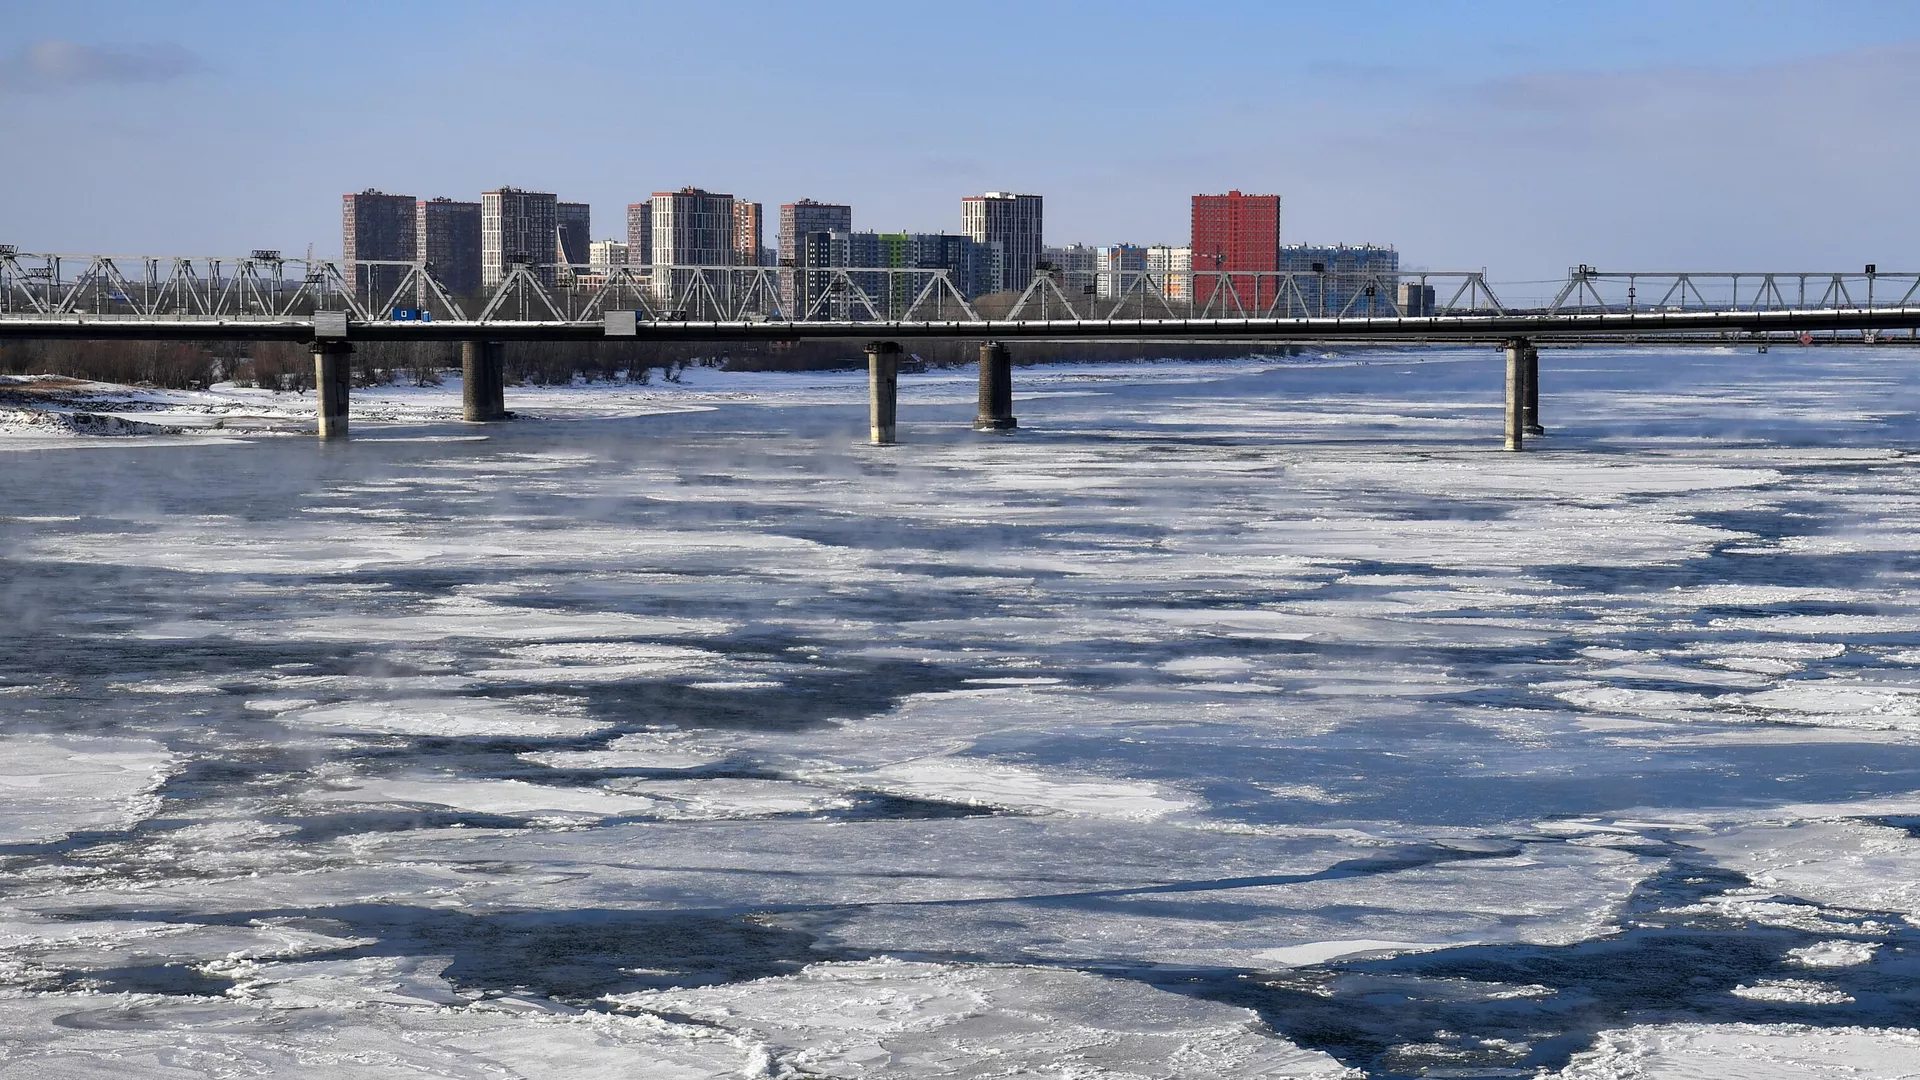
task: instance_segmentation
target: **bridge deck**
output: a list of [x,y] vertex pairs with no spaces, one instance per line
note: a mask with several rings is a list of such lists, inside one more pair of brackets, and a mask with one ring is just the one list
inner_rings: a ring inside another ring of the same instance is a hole
[[[1520,338],[1540,339],[1683,334],[1784,334],[1920,329],[1920,306],[1752,311],[1719,311],[1483,314],[1416,317],[889,321],[638,321],[630,335],[602,321],[357,321],[346,323],[344,338],[367,341],[560,341],[579,340],[699,341],[890,340],[961,339],[1057,341],[1089,340],[1408,343],[1429,342],[1492,342]],[[0,338],[20,339],[309,341],[341,335],[338,324],[319,330],[313,318],[164,318],[84,315],[0,314]]]

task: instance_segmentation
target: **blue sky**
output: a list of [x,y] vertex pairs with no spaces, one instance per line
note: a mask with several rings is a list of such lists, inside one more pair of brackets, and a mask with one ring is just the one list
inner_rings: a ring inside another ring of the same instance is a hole
[[617,235],[623,204],[657,189],[696,184],[773,205],[805,196],[853,203],[858,228],[957,230],[959,197],[991,188],[1045,194],[1049,242],[1185,242],[1189,194],[1235,188],[1282,193],[1287,241],[1394,243],[1409,266],[1489,268],[1498,280],[1556,276],[1578,261],[1609,267],[1920,268],[1913,111],[1920,106],[1920,5],[1904,0],[1556,3],[1049,3],[376,4],[0,3],[0,241],[33,250],[223,253],[263,246],[336,253],[340,194],[370,186],[427,197],[514,183],[593,203],[596,234]]

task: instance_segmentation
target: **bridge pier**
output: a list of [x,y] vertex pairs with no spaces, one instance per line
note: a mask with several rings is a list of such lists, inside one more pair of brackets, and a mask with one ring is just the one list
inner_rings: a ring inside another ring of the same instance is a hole
[[870,394],[870,436],[872,445],[894,445],[897,441],[898,364],[901,348],[896,342],[877,341],[866,344],[869,372]]
[[979,347],[979,371],[978,414],[973,426],[976,431],[989,432],[1004,432],[1017,428],[1017,421],[1012,412],[1012,395],[1010,353],[1007,347],[999,342],[989,342]]
[[1522,451],[1525,431],[1524,407],[1527,379],[1526,354],[1531,345],[1524,339],[1517,338],[1507,341],[1505,348],[1506,359],[1504,449],[1508,451]]
[[504,420],[507,416],[504,406],[504,371],[502,343],[479,340],[462,341],[463,417],[466,421],[483,422]]
[[1523,406],[1524,433],[1529,436],[1544,435],[1546,430],[1540,424],[1539,401],[1539,349],[1529,342],[1525,350],[1525,391]]
[[315,361],[315,383],[318,400],[318,436],[323,439],[345,438],[348,433],[349,399],[352,345],[344,339],[324,339],[311,342],[310,349]]

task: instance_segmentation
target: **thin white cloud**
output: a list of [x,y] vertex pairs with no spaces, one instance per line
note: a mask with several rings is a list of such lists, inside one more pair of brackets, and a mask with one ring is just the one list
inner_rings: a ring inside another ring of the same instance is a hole
[[88,84],[128,84],[165,82],[194,73],[204,67],[198,57],[183,46],[173,43],[151,43],[116,47],[89,45],[65,40],[50,39],[34,42],[6,59],[0,69],[0,84],[15,90],[48,90]]

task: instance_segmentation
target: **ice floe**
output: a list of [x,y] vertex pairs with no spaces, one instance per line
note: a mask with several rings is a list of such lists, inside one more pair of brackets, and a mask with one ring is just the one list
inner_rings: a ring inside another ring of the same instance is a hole
[[366,700],[275,710],[277,722],[301,727],[344,732],[453,738],[512,737],[535,739],[583,736],[607,728],[608,724],[561,709],[534,711],[502,700],[474,697],[454,698],[409,698],[389,700]]
[[1637,1027],[1601,1032],[1595,1048],[1579,1053],[1564,1071],[1554,1074],[1557,1080],[1676,1080],[1737,1075],[1745,1080],[1802,1080],[1816,1076],[1843,1076],[1874,1080],[1906,1080],[1916,1075],[1915,1059],[1920,1056],[1920,1030],[1849,1027],[1813,1027],[1804,1025],[1700,1024],[1696,1023]]
[[153,792],[175,764],[175,756],[159,743],[143,739],[64,736],[9,735],[0,739],[0,843],[12,844],[55,839],[78,830],[108,830],[128,827],[152,812],[156,804]]
[[765,1046],[767,1055],[797,1075],[990,1077],[1019,1076],[1131,1077],[1176,1076],[1198,1080],[1299,1077],[1326,1080],[1360,1076],[1323,1053],[1302,1048],[1267,1032],[1251,1012],[1081,972],[1002,966],[961,966],[884,961],[816,965],[797,975],[724,987],[646,992],[617,997],[621,1009],[706,1024]]

